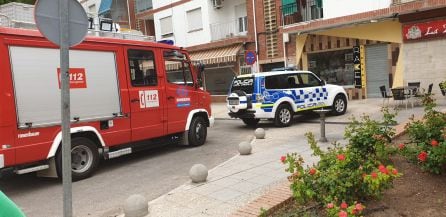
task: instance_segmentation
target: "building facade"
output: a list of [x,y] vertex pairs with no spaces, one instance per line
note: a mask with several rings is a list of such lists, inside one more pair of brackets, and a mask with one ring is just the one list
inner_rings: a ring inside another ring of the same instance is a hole
[[[446,75],[444,65],[439,63],[434,66],[431,72],[426,75],[418,70],[433,62],[437,56],[441,58],[445,56],[435,47],[443,42],[435,42],[430,37],[424,41],[422,37],[414,42],[410,40],[403,40],[403,23],[411,24],[418,19],[422,21],[439,20],[444,19],[445,1],[428,0],[424,1],[360,1],[364,4],[353,6],[354,10],[341,12],[338,7],[330,6],[333,2],[328,0],[322,2],[323,7],[322,14],[323,18],[306,21],[302,18],[309,16],[300,10],[285,10],[284,5],[281,12],[284,22],[281,30],[286,34],[295,35],[295,61],[298,68],[309,70],[314,72],[330,83],[342,85],[347,89],[350,98],[382,97],[379,86],[385,85],[387,87],[406,86],[408,82],[421,82],[421,87],[426,88],[435,79],[445,79]],[[423,51],[426,55],[414,62],[417,55],[413,53],[413,49],[419,49],[422,45],[430,51]],[[419,10],[426,11],[438,11],[428,16],[417,15]],[[357,1],[342,0],[344,5],[356,5]],[[440,89],[434,89],[434,93],[438,93]],[[312,14],[314,10],[310,10]]]

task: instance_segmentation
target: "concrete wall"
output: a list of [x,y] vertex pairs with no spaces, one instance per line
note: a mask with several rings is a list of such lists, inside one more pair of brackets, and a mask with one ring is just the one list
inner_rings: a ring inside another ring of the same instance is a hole
[[392,2],[391,0],[323,0],[323,14],[324,12],[323,18],[326,19],[354,14],[369,11],[385,8],[389,7]]
[[446,53],[444,52],[446,49],[446,40],[434,40],[410,43],[405,43],[402,51],[404,56],[404,74],[403,81],[405,86],[408,82],[417,81],[421,81],[421,87],[426,89],[430,83],[434,83],[433,91],[437,96],[441,94],[438,85],[440,81],[446,80]]

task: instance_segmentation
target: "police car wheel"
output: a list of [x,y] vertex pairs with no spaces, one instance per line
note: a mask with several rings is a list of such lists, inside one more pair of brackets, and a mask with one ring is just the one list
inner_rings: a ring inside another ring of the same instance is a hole
[[332,113],[335,115],[341,115],[345,113],[347,108],[347,102],[344,96],[340,95],[337,95],[334,100],[333,102],[332,109]]
[[[99,161],[99,157],[98,148],[94,142],[87,138],[81,137],[74,137],[71,142],[71,156],[72,180],[76,181],[84,179],[90,177],[97,168]],[[56,156],[56,169],[58,177],[62,177],[62,152],[60,148]]]
[[204,144],[206,140],[207,134],[207,127],[204,119],[200,116],[197,116],[192,119],[189,129],[188,136],[188,144],[191,146],[200,146]]
[[285,104],[280,104],[276,111],[275,118],[275,125],[279,127],[286,127],[290,125],[293,117],[293,113],[289,105]]
[[242,120],[246,125],[250,127],[254,127],[257,126],[258,122],[259,124],[260,119],[250,118],[243,118]]

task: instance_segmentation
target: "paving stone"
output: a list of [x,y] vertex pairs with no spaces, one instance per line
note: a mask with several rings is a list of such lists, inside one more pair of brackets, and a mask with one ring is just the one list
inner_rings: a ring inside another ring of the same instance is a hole
[[202,195],[208,195],[216,192],[224,188],[224,187],[210,183],[208,183],[206,184],[201,186],[193,189],[190,189],[189,192],[190,192]]
[[263,187],[260,185],[255,183],[244,181],[243,181],[231,186],[228,187],[231,189],[239,191],[244,193],[248,193],[252,191],[261,187]]
[[208,195],[210,197],[219,200],[223,202],[225,202],[229,200],[233,199],[243,194],[242,192],[237,191],[226,188]]

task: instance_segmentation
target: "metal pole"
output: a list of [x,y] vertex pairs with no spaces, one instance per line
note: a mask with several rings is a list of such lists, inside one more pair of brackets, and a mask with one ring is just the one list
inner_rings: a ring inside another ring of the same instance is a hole
[[319,141],[322,142],[326,142],[328,141],[325,135],[325,112],[320,112],[320,125],[321,133],[321,137]]
[[69,11],[68,0],[59,0],[60,34],[60,62],[61,96],[61,116],[62,124],[61,122],[62,134],[62,168],[63,190],[63,209],[64,217],[72,217],[72,184],[71,161],[71,148],[70,125],[70,100],[69,77]]
[[252,0],[253,10],[253,21],[254,29],[255,39],[256,55],[256,72],[258,73],[260,71],[259,66],[258,49],[258,40],[256,24],[256,13],[255,8],[256,10],[255,4],[255,0]]
[[131,22],[131,17],[129,5],[129,1],[127,0],[126,3],[127,3],[128,15],[129,29],[132,29]]

